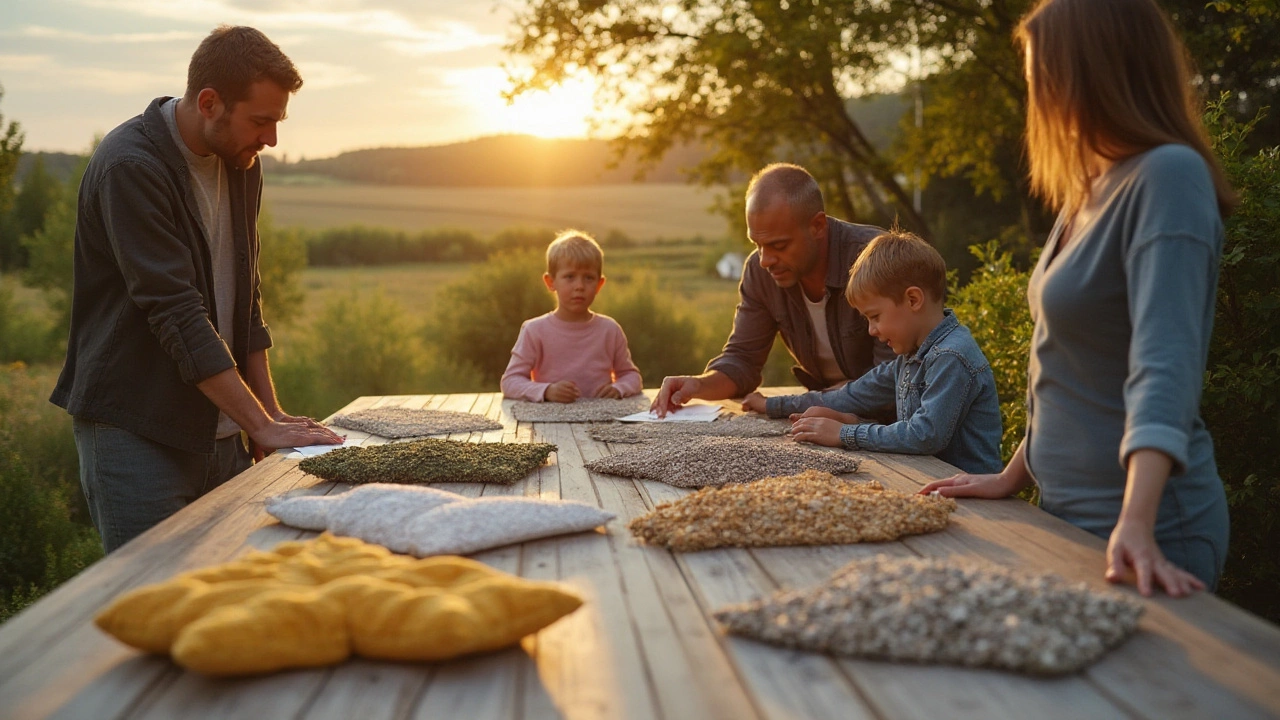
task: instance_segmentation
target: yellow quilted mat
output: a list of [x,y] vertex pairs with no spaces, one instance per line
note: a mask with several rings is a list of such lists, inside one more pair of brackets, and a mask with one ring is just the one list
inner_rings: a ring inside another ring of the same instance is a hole
[[125,643],[148,652],[169,654],[181,666],[209,675],[243,675],[338,663],[354,653],[369,658],[412,661],[436,661],[509,646],[580,607],[582,599],[557,584],[526,580],[494,570],[481,563],[452,555],[416,560],[352,538],[341,538],[326,534],[309,541],[281,543],[272,552],[255,552],[235,561],[179,575],[166,582],[142,587],[119,597],[94,619],[98,627]]

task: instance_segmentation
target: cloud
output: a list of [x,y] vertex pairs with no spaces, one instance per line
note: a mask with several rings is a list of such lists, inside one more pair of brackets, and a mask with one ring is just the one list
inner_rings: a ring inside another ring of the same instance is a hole
[[367,75],[349,67],[320,62],[303,62],[298,64],[300,73],[304,79],[304,86],[307,91],[338,87],[368,83],[372,79]]
[[99,35],[70,30],[38,26],[27,26],[19,33],[26,37],[43,39],[66,40],[82,43],[123,43],[132,44],[198,40],[202,37],[202,33],[183,31],[173,31],[153,33],[115,33]]
[[134,70],[125,70],[88,66],[66,67],[47,55],[0,55],[0,71],[22,73],[17,80],[10,83],[15,90],[22,88],[32,90],[53,88],[91,90],[111,95],[135,94],[144,91],[154,91],[172,84],[173,79],[169,74]]

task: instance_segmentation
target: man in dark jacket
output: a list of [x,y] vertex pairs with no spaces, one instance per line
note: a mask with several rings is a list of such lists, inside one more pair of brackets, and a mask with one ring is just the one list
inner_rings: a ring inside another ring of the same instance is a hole
[[251,459],[239,433],[245,430],[259,450],[342,441],[312,419],[287,415],[278,405],[266,358],[272,339],[262,317],[256,224],[263,187],[257,151],[276,144],[276,125],[284,119],[289,96],[303,84],[292,62],[265,36],[253,28],[221,26],[213,31],[192,55],[184,97],[155,99],[144,112],[106,135],[90,161],[79,191],[71,323],[66,363],[50,400],[73,414],[82,488],[108,553],[251,465]]
[[779,163],[767,166],[753,177],[746,192],[746,215],[749,239],[758,247],[745,262],[732,332],[721,354],[710,361],[703,375],[666,377],[652,407],[660,416],[694,398],[714,400],[745,396],[761,384],[763,368],[778,333],[797,364],[792,370],[801,384],[812,390],[836,386],[860,376],[876,364],[893,359],[893,350],[869,336],[865,319],[843,299],[851,264],[871,239],[884,232],[881,228],[844,222],[826,215],[820,189],[811,174],[797,165]]

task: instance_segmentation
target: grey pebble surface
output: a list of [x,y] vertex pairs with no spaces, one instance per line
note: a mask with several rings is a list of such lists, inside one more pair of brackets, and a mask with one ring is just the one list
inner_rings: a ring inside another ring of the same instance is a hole
[[1116,592],[1095,590],[1084,582],[1072,583],[1056,575],[1027,573],[966,559],[893,558],[882,556],[850,563],[817,588],[781,592],[764,600],[723,608],[713,614],[728,632],[791,648],[880,660],[996,668],[1040,675],[1058,675],[1080,671],[1135,632],[1144,607],[1140,601]]
[[590,430],[590,437],[601,442],[627,444],[692,436],[743,437],[782,437],[790,430],[791,423],[784,419],[772,419],[750,415],[743,415],[719,419],[710,422],[634,423],[612,423],[593,426]]
[[700,487],[749,482],[767,477],[796,474],[809,469],[836,474],[852,473],[858,470],[860,461],[857,456],[838,450],[824,450],[775,439],[719,437],[686,437],[675,443],[648,443],[586,463],[588,471],[625,477],[656,480],[680,487]]
[[638,395],[633,397],[620,399],[604,399],[596,398],[580,399],[570,403],[545,402],[537,403],[518,401],[512,404],[512,415],[517,421],[562,423],[577,422],[603,422],[648,410],[651,401],[645,395]]
[[468,432],[482,432],[502,429],[502,424],[481,415],[457,411],[395,407],[382,408],[372,408],[334,416],[329,422],[330,425],[368,433],[382,437],[393,439]]

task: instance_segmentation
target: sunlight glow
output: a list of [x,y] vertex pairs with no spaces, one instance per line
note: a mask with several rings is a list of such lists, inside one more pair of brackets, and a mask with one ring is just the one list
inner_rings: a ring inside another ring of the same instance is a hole
[[507,74],[499,68],[472,68],[450,74],[446,81],[465,97],[465,102],[483,118],[484,132],[526,134],[546,138],[588,137],[597,126],[603,127],[619,119],[597,109],[594,98],[595,81],[588,77],[573,78],[548,90],[524,93],[509,104],[501,95],[508,86]]

